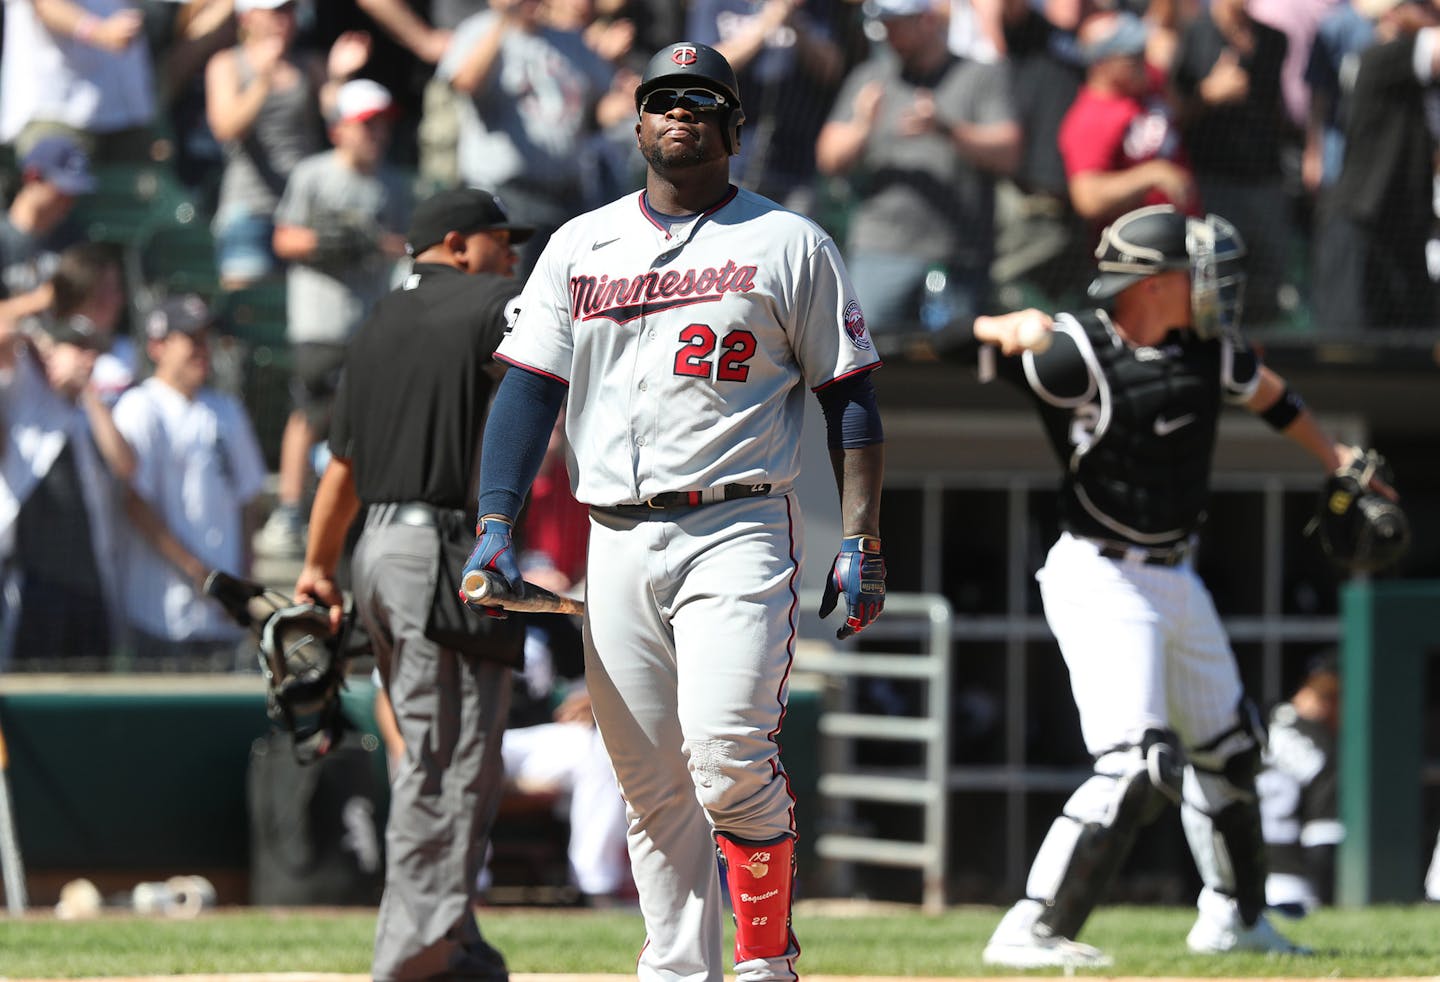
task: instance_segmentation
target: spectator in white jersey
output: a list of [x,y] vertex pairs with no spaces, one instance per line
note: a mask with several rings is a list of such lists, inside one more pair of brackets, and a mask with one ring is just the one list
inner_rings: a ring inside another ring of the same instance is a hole
[[121,596],[137,664],[223,671],[242,665],[237,647],[249,635],[202,593],[207,572],[216,568],[243,577],[249,575],[249,537],[257,522],[255,504],[266,479],[266,467],[245,408],[231,395],[209,387],[212,314],[200,296],[186,295],[164,300],[146,319],[147,353],[155,368],[152,376],[122,395],[114,408],[115,423],[135,451],[136,470],[126,497],[127,533],[123,538]]

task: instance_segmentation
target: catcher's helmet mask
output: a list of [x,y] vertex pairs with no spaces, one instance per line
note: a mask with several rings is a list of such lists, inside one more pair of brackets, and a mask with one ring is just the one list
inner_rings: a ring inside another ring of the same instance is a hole
[[733,156],[740,149],[740,129],[746,118],[740,100],[738,84],[734,71],[724,56],[709,46],[696,42],[682,41],[662,49],[651,58],[635,91],[635,103],[637,114],[641,113],[647,94],[659,88],[706,89],[724,97],[725,106],[721,129],[727,152]]
[[313,762],[334,747],[350,724],[342,712],[340,692],[344,687],[344,664],[341,643],[343,633],[331,636],[328,609],[314,604],[294,604],[279,591],[216,570],[208,575],[203,592],[218,601],[237,624],[250,629],[257,643],[256,653],[260,671],[266,683],[266,714],[276,726],[292,734],[295,758],[302,764]]
[[1187,217],[1169,204],[1139,208],[1125,214],[1105,228],[1095,251],[1098,274],[1088,287],[1088,295],[1095,299],[1108,299],[1140,281],[1163,272],[1189,270],[1191,283],[1192,327],[1199,336],[1207,338],[1238,329],[1244,282],[1243,261],[1245,246],[1236,228],[1228,221],[1214,214],[1199,218]]
[[1190,258],[1186,245],[1186,218],[1171,206],[1161,205],[1137,209],[1121,216],[1104,229],[1095,251],[1098,274],[1088,287],[1088,295],[1096,299],[1108,299],[1141,280],[1165,271],[1190,269]]

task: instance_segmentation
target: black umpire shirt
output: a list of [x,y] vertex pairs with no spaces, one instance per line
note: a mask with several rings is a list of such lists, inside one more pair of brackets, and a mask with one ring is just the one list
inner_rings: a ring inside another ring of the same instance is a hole
[[337,393],[329,443],[332,454],[352,461],[357,496],[362,504],[420,501],[442,508],[469,509],[473,504],[472,488],[485,413],[496,380],[486,371],[506,329],[505,310],[521,290],[521,281],[492,274],[470,275],[447,265],[417,264],[402,286],[384,297],[351,339]]

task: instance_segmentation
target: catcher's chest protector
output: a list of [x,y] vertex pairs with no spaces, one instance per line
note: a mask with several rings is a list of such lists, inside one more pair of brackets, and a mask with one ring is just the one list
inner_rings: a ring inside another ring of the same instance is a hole
[[1222,341],[1203,341],[1186,331],[1174,332],[1156,347],[1132,347],[1120,342],[1104,320],[1093,311],[1074,317],[1084,331],[1079,343],[1092,349],[1092,396],[1077,406],[1059,406],[1042,401],[1038,403],[1053,445],[1070,467],[1061,505],[1066,528],[1084,535],[1115,537],[1115,526],[1181,539],[1200,526],[1208,494],[1210,465],[1222,401]]

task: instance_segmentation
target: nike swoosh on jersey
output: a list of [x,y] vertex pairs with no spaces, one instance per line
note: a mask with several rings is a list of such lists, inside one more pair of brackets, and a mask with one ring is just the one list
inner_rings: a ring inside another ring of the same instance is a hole
[[1187,414],[1176,418],[1168,420],[1163,417],[1157,417],[1154,422],[1154,433],[1158,436],[1164,436],[1174,432],[1194,421],[1196,414]]
[[592,251],[595,251],[605,247],[618,241],[620,237],[616,237],[611,239],[602,241],[597,241],[592,244]]

